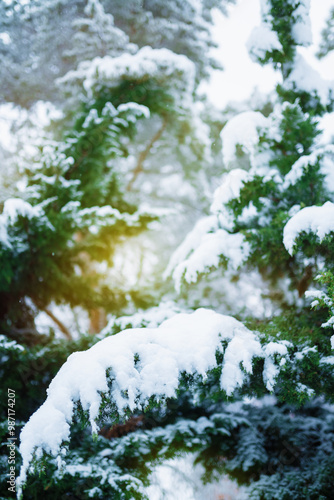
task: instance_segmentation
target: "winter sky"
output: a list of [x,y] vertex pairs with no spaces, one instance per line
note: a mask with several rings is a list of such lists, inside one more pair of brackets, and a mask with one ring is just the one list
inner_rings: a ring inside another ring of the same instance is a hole
[[[246,48],[246,43],[253,28],[260,23],[260,0],[237,0],[235,5],[229,6],[229,17],[223,16],[219,11],[215,11],[215,19],[214,36],[219,45],[219,49],[215,51],[215,55],[224,67],[224,71],[215,71],[207,91],[210,98],[219,108],[223,108],[229,101],[239,101],[247,98],[256,86],[261,91],[267,93],[274,89],[275,84],[280,76],[269,66],[263,67],[251,61]],[[314,45],[302,51],[304,56],[313,67],[319,71],[324,78],[334,79],[334,52],[322,61],[318,61],[314,56],[320,40],[320,32],[324,27],[330,8],[334,6],[334,0],[311,0],[311,17]]]

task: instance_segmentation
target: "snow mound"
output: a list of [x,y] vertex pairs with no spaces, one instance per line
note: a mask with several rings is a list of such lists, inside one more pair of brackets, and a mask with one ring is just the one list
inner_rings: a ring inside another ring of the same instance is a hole
[[334,204],[328,201],[322,206],[317,206],[305,207],[293,216],[287,223],[284,228],[283,237],[283,243],[288,252],[292,255],[295,241],[302,231],[315,233],[321,241],[327,235],[334,230]]

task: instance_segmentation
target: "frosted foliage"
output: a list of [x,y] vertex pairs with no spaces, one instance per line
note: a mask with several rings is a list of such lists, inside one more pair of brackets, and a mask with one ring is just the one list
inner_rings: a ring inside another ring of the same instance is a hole
[[334,91],[334,80],[326,80],[321,77],[318,72],[313,69],[305,60],[301,55],[297,53],[294,61],[293,68],[289,75],[285,80],[284,85],[285,88],[291,90],[303,91],[314,96],[317,96],[323,106],[327,106]]
[[30,219],[37,219],[38,223],[46,225],[49,229],[54,230],[53,227],[46,217],[41,205],[37,205],[33,206],[29,203],[19,198],[10,198],[5,201],[4,205],[3,212],[0,216],[0,244],[10,247],[11,246],[10,237],[8,233],[8,229],[10,226],[15,224],[20,216]]
[[176,290],[180,292],[183,280],[189,284],[197,281],[199,275],[219,266],[223,259],[227,260],[227,265],[231,270],[235,270],[244,263],[249,254],[250,249],[242,234],[232,234],[228,232],[233,226],[230,213],[224,205],[233,198],[238,197],[244,181],[248,178],[248,173],[241,169],[235,169],[223,176],[221,186],[215,191],[213,202],[210,209],[213,215],[202,218],[196,224],[194,228],[172,255],[165,273],[163,277],[173,276]]
[[[304,293],[307,298],[312,298],[313,300],[310,307],[317,307],[320,303],[328,308],[331,314],[332,314],[328,320],[321,325],[324,328],[334,328],[334,302],[333,298],[326,293],[322,291],[318,290],[309,290]],[[334,334],[330,339],[331,349],[334,350]],[[327,362],[328,358],[323,358],[322,362]]]
[[[89,97],[93,94],[96,87],[104,86],[108,88],[116,87],[126,80],[139,80],[143,82],[147,80],[155,80],[158,85],[163,86],[168,86],[172,89],[174,97],[178,100],[180,105],[185,99],[189,99],[194,89],[195,83],[195,66],[186,56],[176,54],[167,49],[154,49],[150,47],[144,47],[134,55],[125,53],[118,57],[97,57],[91,61],[85,61],[81,63],[76,71],[71,71],[61,79],[58,79],[60,83],[66,86],[71,85],[75,82],[83,82],[84,87]],[[190,104],[186,101],[184,105]]]
[[212,215],[199,220],[192,231],[187,235],[184,241],[177,249],[172,256],[165,273],[165,278],[172,275],[175,283],[176,290],[180,293],[181,285],[183,280],[190,284],[197,281],[198,275],[208,271],[212,268],[218,267],[222,258],[227,259],[230,268],[236,270],[247,258],[249,251],[249,247],[242,234],[231,234],[224,229],[219,228],[219,221],[217,215]]
[[96,18],[102,20],[105,14],[103,7],[100,2],[99,0],[88,0],[85,8],[84,11],[87,16],[96,16]]
[[270,53],[274,50],[282,51],[283,48],[278,38],[277,33],[271,30],[269,23],[262,23],[261,25],[253,29],[247,43],[247,48],[249,52],[251,59],[257,62],[258,59],[263,60],[268,52]]
[[221,133],[221,136],[223,144],[223,158],[225,165],[236,159],[236,148],[238,145],[242,147],[243,151],[250,155],[251,163],[254,158],[256,147],[259,141],[259,137],[262,131],[267,127],[268,121],[260,112],[247,111],[239,114],[227,122]]
[[[291,4],[295,9],[293,15],[292,36],[296,45],[309,46],[312,42],[312,34],[310,18],[310,0],[287,0],[287,3]],[[261,14],[263,20],[270,21],[272,17],[270,13],[271,2],[267,0],[260,0],[261,6]],[[263,47],[265,47],[267,41],[264,35],[263,42]],[[261,38],[259,34],[258,46],[261,47]],[[280,49],[276,46],[272,48]],[[267,23],[263,23],[264,26]]]
[[287,223],[284,228],[283,237],[283,243],[288,252],[292,255],[295,241],[302,231],[315,233],[321,241],[324,237],[334,230],[334,204],[328,201],[322,206],[317,206],[305,207],[293,216]]
[[[200,309],[190,314],[178,314],[162,323],[158,328],[130,329],[104,339],[86,351],[71,354],[48,388],[46,401],[32,416],[21,432],[21,443],[20,447],[23,463],[19,479],[19,485],[25,482],[28,469],[35,453],[39,458],[44,450],[56,458],[61,452],[61,444],[70,438],[70,425],[73,415],[74,403],[80,401],[84,410],[88,411],[93,433],[98,431],[96,422],[101,402],[101,393],[108,393],[121,415],[127,407],[132,411],[143,408],[152,396],[159,398],[175,397],[179,382],[179,377],[183,373],[205,377],[207,371],[216,367],[216,351],[224,352],[222,341],[228,342],[222,367],[221,380],[221,387],[230,396],[238,386],[243,384],[247,373],[252,373],[252,358],[256,355],[266,359],[267,355],[257,336],[232,317],[221,315],[208,309]],[[108,388],[107,369],[110,375],[111,385]]]
[[7,218],[11,223],[15,223],[20,215],[29,218],[35,217],[41,215],[41,207],[37,206],[33,207],[27,202],[21,199],[17,198],[13,198],[5,201],[3,212],[2,216]]
[[235,270],[247,259],[250,250],[248,243],[244,241],[244,237],[241,233],[232,234],[223,229],[217,229],[217,232],[204,234],[199,245],[186,260],[180,263],[175,269],[173,273],[173,277],[175,281],[177,291],[180,291],[182,279],[189,283],[196,282],[199,274],[203,273],[213,268],[217,268],[222,258],[228,259],[229,268]]
[[71,49],[66,51],[65,54],[68,57],[74,57],[78,60],[90,60],[97,56],[114,55],[131,48],[128,36],[114,25],[114,19],[112,15],[105,12],[103,6],[99,0],[88,0],[87,4],[84,10],[86,17],[75,19],[71,26],[76,30],[72,39]]
[[275,362],[275,356],[280,355],[281,359],[280,366],[284,365],[286,360],[283,356],[287,354],[287,347],[293,345],[288,342],[282,341],[278,343],[270,342],[264,347],[266,355],[264,366],[263,376],[266,386],[269,391],[272,391],[274,387],[276,378],[279,373],[279,368]]
[[167,268],[164,274],[165,279],[166,278],[171,275],[176,266],[185,260],[189,255],[192,252],[199,246],[203,237],[207,234],[218,229],[218,222],[217,217],[212,215],[201,219],[197,222],[195,226],[192,230],[173,254],[170,260]]

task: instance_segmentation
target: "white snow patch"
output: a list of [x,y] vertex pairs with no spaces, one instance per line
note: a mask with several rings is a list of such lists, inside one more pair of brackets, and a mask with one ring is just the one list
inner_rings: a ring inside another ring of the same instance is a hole
[[[279,366],[282,366],[286,363],[286,359],[281,357],[287,355],[288,352],[287,347],[292,346],[292,344],[285,341],[277,343],[271,342],[267,344],[264,348],[265,354],[266,354],[264,366],[263,376],[266,386],[269,391],[273,390],[275,384],[276,378],[279,374]],[[275,355],[281,355],[280,364],[278,367],[275,361]]]
[[105,328],[97,335],[102,338],[110,333],[115,326],[123,330],[129,328],[129,324],[133,328],[145,327],[156,328],[163,322],[176,314],[181,312],[180,308],[173,301],[167,301],[159,304],[159,306],[150,308],[146,310],[140,311],[130,316],[112,317]]
[[36,217],[41,216],[43,213],[40,206],[36,206],[34,207],[29,203],[19,198],[12,198],[5,201],[2,216],[5,217],[13,224],[16,222],[19,216],[23,216],[29,219]]
[[309,94],[318,96],[322,105],[327,106],[329,102],[330,95],[334,92],[334,80],[326,80],[321,77],[317,71],[316,71],[309,65],[301,54],[297,53],[294,62],[293,68],[291,72],[284,82],[283,86],[287,89],[304,91]]
[[262,131],[268,126],[268,120],[261,112],[247,111],[237,115],[227,122],[221,133],[221,137],[223,142],[223,158],[225,165],[227,165],[236,158],[236,149],[237,145],[241,146],[244,151],[250,155],[251,163],[255,155],[255,151]]
[[279,40],[276,32],[272,31],[271,27],[268,23],[264,22],[259,26],[254,28],[247,42],[247,48],[249,52],[251,58],[254,62],[258,62],[258,59],[263,60],[266,56],[266,54],[271,52],[274,50],[282,51],[283,48]]
[[216,214],[220,212],[225,209],[224,205],[233,199],[239,197],[240,191],[243,186],[244,182],[249,178],[248,172],[240,168],[236,168],[227,173],[223,175],[221,184],[216,190],[214,194],[213,201],[210,210],[211,212]]
[[312,44],[312,33],[310,17],[310,0],[299,0],[299,4],[297,8],[294,12],[294,17],[296,20],[292,28],[292,35],[295,42],[299,45],[304,46],[308,46]]
[[328,201],[322,206],[316,206],[306,207],[301,210],[288,221],[284,228],[283,235],[283,243],[288,252],[292,255],[295,241],[302,231],[315,233],[321,242],[325,236],[334,230],[334,204]]
[[327,356],[329,357],[325,357],[321,359],[320,364],[329,364],[334,365],[334,356]]

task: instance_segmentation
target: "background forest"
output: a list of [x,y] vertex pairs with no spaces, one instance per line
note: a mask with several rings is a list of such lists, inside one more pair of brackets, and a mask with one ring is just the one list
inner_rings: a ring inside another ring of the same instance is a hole
[[[304,50],[312,44],[309,0],[261,0],[261,24],[253,30],[247,46],[252,60],[275,69],[279,83],[270,95],[255,93],[247,101],[230,103],[223,111],[214,105],[203,90],[213,70],[222,69],[214,56],[213,24],[217,9],[226,16],[233,0],[24,0],[0,1],[1,98],[0,103],[0,299],[1,413],[0,498],[38,499],[228,499],[333,499],[334,435],[334,332],[334,140],[323,127],[333,110],[334,81],[325,80],[306,62]],[[16,491],[8,490],[8,388],[15,392]],[[324,28],[317,56],[326,61],[334,47],[334,4]],[[167,494],[162,486],[167,476],[170,483]]]

